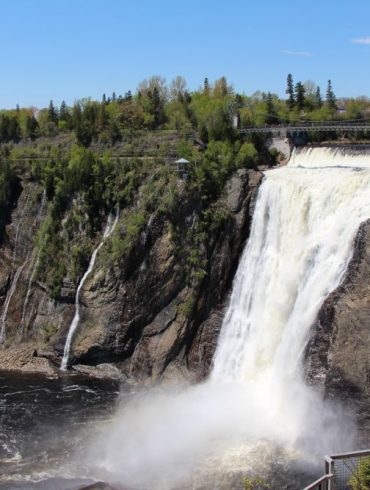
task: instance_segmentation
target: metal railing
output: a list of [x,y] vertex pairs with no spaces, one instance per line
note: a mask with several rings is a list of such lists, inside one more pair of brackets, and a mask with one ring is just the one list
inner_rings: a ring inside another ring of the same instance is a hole
[[305,488],[304,490],[370,490],[370,449],[334,455],[325,457],[325,474],[320,478]]
[[360,131],[370,131],[370,124],[343,124],[339,123],[331,124],[313,124],[309,124],[287,125],[273,126],[257,127],[246,127],[239,130],[240,133],[279,133],[283,131],[287,133],[296,132],[319,132],[342,131],[348,131],[353,132]]
[[321,477],[317,480],[311,484],[304,488],[304,490],[328,490],[330,481],[332,481],[334,475],[332,474],[328,474],[330,475],[325,475]]

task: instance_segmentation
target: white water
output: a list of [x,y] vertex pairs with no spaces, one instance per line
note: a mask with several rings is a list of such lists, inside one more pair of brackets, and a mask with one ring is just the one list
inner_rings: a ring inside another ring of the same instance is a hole
[[31,194],[27,193],[24,206],[16,228],[15,238],[14,241],[14,245],[12,261],[12,266],[14,267],[15,262],[16,258],[18,241],[19,229],[21,224],[21,220],[27,208],[28,202]]
[[61,370],[66,370],[68,366],[69,357],[71,346],[72,340],[79,323],[80,317],[79,311],[80,309],[79,299],[82,288],[87,278],[92,271],[96,260],[97,255],[100,249],[103,245],[105,241],[113,232],[118,221],[119,217],[119,211],[117,208],[116,214],[114,221],[111,215],[108,216],[107,224],[103,235],[103,239],[98,246],[94,251],[90,259],[89,265],[78,286],[75,299],[75,314],[71,323],[68,333],[64,350],[63,357],[61,365]]
[[30,296],[32,290],[32,286],[33,282],[37,269],[39,263],[40,253],[38,253],[30,276],[28,284],[27,291],[22,311],[21,323],[20,336],[21,338],[23,335],[25,325],[25,321],[26,311],[28,304]]
[[368,168],[370,167],[370,149],[358,151],[354,150],[349,152],[339,147],[335,148],[323,147],[314,147],[310,148],[304,148],[300,150],[295,149],[289,162],[289,167],[296,167],[301,166],[307,168],[336,167],[345,167]]
[[230,304],[223,323],[210,379],[203,384],[172,391],[150,392],[120,409],[108,430],[95,442],[92,460],[102,476],[109,481],[140,488],[169,489],[181,484],[198,466],[205,467],[208,457],[216,458],[215,473],[232,449],[232,465],[240,471],[256,464],[251,455],[263,440],[265,444],[256,461],[265,460],[270,447],[274,458],[275,447],[283,447],[294,460],[303,460],[306,468],[309,462],[322,464],[322,455],[351,448],[353,426],[339,406],[323,401],[318,393],[304,383],[302,371],[303,356],[313,322],[323,301],[341,282],[351,258],[355,236],[361,223],[370,217],[370,155],[362,158],[362,170],[357,159],[355,168],[331,168],[353,164],[353,157],[341,154],[340,159],[329,150],[317,149],[296,153],[289,167],[267,172],[258,194],[250,237],[240,262],[234,283]]
[[[36,273],[39,262],[40,256],[40,251],[37,255],[32,269],[28,284],[25,300],[23,305],[21,321],[20,337],[22,337],[24,332],[26,311],[31,293],[33,281]],[[45,209],[46,203],[46,189],[43,192],[42,198],[37,215],[34,221],[33,226],[37,226],[42,218]]]
[[7,316],[10,303],[13,296],[15,292],[19,277],[28,260],[28,256],[24,263],[19,266],[13,278],[11,286],[8,291],[3,307],[3,311],[0,322],[1,322],[0,339],[0,344],[5,342],[5,332]]

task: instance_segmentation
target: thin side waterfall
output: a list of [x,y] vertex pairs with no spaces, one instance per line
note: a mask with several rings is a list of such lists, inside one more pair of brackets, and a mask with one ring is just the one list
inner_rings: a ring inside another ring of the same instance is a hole
[[1,317],[0,344],[5,343],[5,332],[7,316],[10,303],[13,296],[15,292],[19,277],[26,264],[28,260],[28,256],[23,264],[19,266],[13,278],[11,286],[8,292],[4,303],[2,316]]
[[323,399],[318,391],[306,385],[303,376],[303,357],[311,330],[323,301],[342,282],[353,252],[354,241],[360,224],[370,218],[370,154],[348,154],[320,148],[295,152],[288,167],[266,172],[258,193],[249,240],[242,255],[234,282],[230,303],[224,319],[209,379],[201,384],[171,391],[153,391],[137,397],[132,404],[124,404],[102,436],[98,436],[91,453],[91,464],[102,479],[108,474],[110,482],[139,488],[170,489],[179,487],[200,467],[212,475],[226,467],[226,471],[245,472],[246,468],[260,468],[264,461],[271,472],[270,459],[287,458],[288,463],[304,461],[304,467],[321,462],[324,454],[349,450],[354,438],[353,424],[340,405]]
[[[25,300],[23,305],[21,321],[20,338],[22,338],[24,332],[26,311],[31,293],[32,284],[36,273],[39,262],[40,256],[40,252],[38,252],[32,270],[29,280]],[[35,226],[37,226],[41,220],[45,209],[46,203],[46,189],[43,192],[41,203],[36,217],[33,224]]]
[[71,323],[68,333],[64,350],[63,357],[61,365],[61,370],[66,370],[68,366],[69,357],[71,346],[72,340],[79,323],[80,316],[79,312],[80,308],[79,300],[81,291],[84,284],[87,278],[92,271],[94,266],[97,255],[100,249],[103,245],[105,241],[113,232],[118,221],[119,217],[119,209],[117,209],[116,214],[114,222],[111,213],[108,217],[107,224],[103,235],[103,239],[98,246],[94,251],[91,257],[88,268],[82,278],[78,286],[75,299],[75,314]]
[[28,304],[31,292],[31,290],[33,282],[37,269],[39,262],[40,257],[40,253],[38,253],[30,276],[28,284],[27,291],[22,311],[21,323],[20,336],[21,338],[23,335],[25,325],[25,321],[26,311]]
[[23,212],[22,212],[16,228],[15,238],[14,243],[14,248],[13,253],[12,262],[13,268],[15,263],[17,250],[18,239],[19,229],[21,224],[21,220],[27,207],[30,196],[30,195],[29,191],[27,194],[25,203],[23,208]]

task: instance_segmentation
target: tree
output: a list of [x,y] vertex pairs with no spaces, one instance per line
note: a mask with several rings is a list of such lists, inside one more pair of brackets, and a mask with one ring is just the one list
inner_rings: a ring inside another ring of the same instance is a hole
[[293,78],[291,74],[288,74],[287,81],[287,86],[286,93],[288,94],[288,98],[287,103],[289,110],[292,110],[294,108],[295,104],[294,87],[293,82]]
[[58,120],[58,113],[56,108],[54,107],[53,102],[54,101],[50,100],[48,112],[48,121],[57,124]]
[[31,115],[27,115],[26,122],[26,137],[31,138],[29,139],[33,140],[37,137],[37,133],[39,126],[37,121],[33,114]]
[[257,161],[258,153],[256,149],[253,144],[249,143],[244,143],[240,148],[238,153],[236,157],[236,163],[238,167],[255,168]]
[[170,95],[171,99],[183,100],[185,92],[186,92],[187,86],[185,78],[181,76],[177,76],[174,80],[172,80],[170,87]]
[[322,99],[319,85],[316,89],[315,96],[315,108],[320,109],[322,106]]
[[265,120],[266,124],[275,124],[277,121],[277,115],[272,95],[269,91],[265,97],[266,111],[266,118]]
[[210,93],[209,86],[209,82],[207,76],[204,80],[204,82],[203,91],[204,95],[209,96],[209,91]]
[[302,82],[298,82],[295,87],[295,94],[296,106],[300,111],[304,109],[305,101],[305,88]]
[[213,89],[213,95],[216,97],[220,97],[222,98],[227,96],[229,91],[229,89],[227,83],[226,77],[221,77],[221,78],[215,81]]
[[329,108],[330,109],[334,111],[338,110],[337,109],[336,101],[336,97],[333,90],[331,80],[328,80],[328,83],[326,95],[326,101]]

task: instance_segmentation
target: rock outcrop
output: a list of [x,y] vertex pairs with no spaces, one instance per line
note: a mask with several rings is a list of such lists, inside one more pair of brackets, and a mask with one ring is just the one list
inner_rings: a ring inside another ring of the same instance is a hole
[[[196,286],[186,280],[171,233],[171,225],[163,215],[152,215],[136,246],[122,266],[107,266],[103,253],[98,255],[94,269],[86,281],[80,297],[81,311],[80,323],[72,344],[71,363],[88,372],[90,367],[113,362],[125,376],[152,383],[162,376],[182,375],[192,379],[200,379],[207,374],[216,344],[225,305],[242,249],[249,233],[254,201],[263,174],[252,170],[239,170],[229,180],[224,195],[219,199],[227,210],[227,218],[215,230],[209,230],[202,246],[207,257],[207,268],[205,276]],[[48,287],[40,281],[30,281],[38,257],[33,238],[46,212],[42,210],[42,190],[36,183],[25,180],[16,206],[11,213],[0,253],[2,267],[0,275],[0,295],[4,306],[18,268],[22,268],[10,302],[5,324],[5,342],[0,351],[0,368],[29,369],[30,364],[43,366],[46,359],[53,361],[61,358],[69,326],[74,314],[74,298],[78,282],[68,277],[63,277],[60,295],[54,300]],[[184,202],[180,210],[182,222],[191,228],[198,217],[190,202]],[[13,353],[14,363],[10,362]]]
[[370,219],[360,227],[356,238],[353,255],[348,267],[345,278],[340,286],[326,298],[319,312],[317,321],[313,328],[313,333],[307,348],[306,369],[307,380],[312,384],[321,388],[326,396],[344,401],[348,401],[352,404],[356,401],[360,417],[369,418],[368,422],[364,424],[364,430],[370,431],[370,420],[368,410],[370,395],[370,274]]

